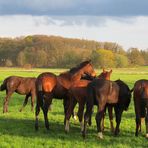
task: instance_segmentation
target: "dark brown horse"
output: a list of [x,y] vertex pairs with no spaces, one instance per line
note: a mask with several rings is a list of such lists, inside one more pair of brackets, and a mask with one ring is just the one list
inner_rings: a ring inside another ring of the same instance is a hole
[[[72,113],[77,102],[78,102],[79,106],[78,110],[78,114],[77,114],[78,116],[81,128],[81,131],[83,131],[83,124],[82,122],[84,109],[85,103],[85,101],[87,97],[87,86],[91,81],[88,80],[89,79],[93,80],[92,79],[88,77],[86,77],[82,79],[87,79],[87,80],[83,80],[81,79],[80,81],[74,83],[70,88],[68,92],[68,95],[70,100],[70,104],[67,111],[66,116],[66,120],[65,131],[68,132],[69,130],[69,121]],[[110,80],[110,76],[112,72],[112,70],[108,71],[107,72],[104,68],[103,71],[99,76],[96,77],[99,79],[103,79]]]
[[134,85],[133,92],[134,90],[133,94],[134,100],[135,111],[136,119],[136,129],[135,136],[139,136],[138,135],[139,130],[141,130],[141,118],[145,118],[146,132],[146,138],[148,138],[148,80],[142,79],[137,81],[136,81]]
[[[89,74],[87,75],[95,76],[96,75],[92,65],[91,62],[92,61],[84,61],[86,62],[82,62],[82,63],[66,72],[62,73],[58,76],[52,73],[43,73],[38,76],[36,83],[37,97],[36,114],[35,129],[38,130],[38,117],[40,110],[40,106],[42,109],[44,114],[45,124],[46,128],[49,129],[49,124],[47,116],[48,110],[48,108],[52,101],[52,98],[63,99],[64,99],[64,113],[66,114],[69,103],[68,97],[67,94],[68,90],[74,82],[79,81],[84,74]],[[65,124],[65,120],[64,118],[64,122]]]
[[28,99],[31,95],[31,109],[33,112],[35,97],[36,93],[35,84],[36,78],[30,77],[11,76],[9,77],[8,77],[4,80],[2,86],[1,84],[0,89],[1,91],[6,90],[6,96],[4,100],[3,110],[4,114],[6,112],[8,112],[8,105],[11,95],[15,92],[22,95],[26,95],[23,105],[20,110],[21,112],[22,110],[26,105],[28,101]]
[[104,115],[104,110],[107,104],[108,105],[113,105],[115,110],[116,120],[117,125],[116,123],[115,135],[118,135],[119,133],[119,126],[121,121],[121,117],[123,110],[127,110],[128,107],[130,102],[131,94],[129,87],[122,81],[120,80],[118,80],[114,82],[101,79],[96,79],[89,83],[87,89],[88,94],[88,98],[86,100],[86,107],[87,105],[86,111],[84,117],[84,129],[82,133],[83,137],[85,137],[86,133],[86,126],[90,118],[91,118],[92,110],[94,104],[97,105],[98,109],[98,111],[96,115],[96,119],[98,135],[99,138],[103,138],[102,130],[101,121]]

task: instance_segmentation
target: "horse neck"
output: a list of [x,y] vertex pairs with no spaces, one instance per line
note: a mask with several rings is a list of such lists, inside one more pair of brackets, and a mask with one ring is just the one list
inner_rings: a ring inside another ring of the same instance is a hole
[[67,89],[69,89],[70,86],[75,82],[81,79],[82,71],[80,71],[74,74],[72,74],[68,72],[61,74],[58,76],[58,80],[61,86],[62,86]]
[[71,81],[77,81],[81,79],[83,72],[84,71],[80,70],[74,74],[71,74]]
[[98,76],[98,79],[101,79],[110,80],[110,76],[106,77],[102,75]]

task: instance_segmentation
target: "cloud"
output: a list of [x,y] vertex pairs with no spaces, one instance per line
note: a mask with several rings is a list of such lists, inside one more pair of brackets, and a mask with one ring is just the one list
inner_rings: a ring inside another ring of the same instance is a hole
[[142,15],[144,16],[148,15],[147,7],[148,5],[148,1],[146,0],[134,1],[136,0],[84,0],[34,0],[7,0],[1,0],[0,3],[0,15],[22,14],[37,15],[49,15],[47,16],[58,15],[64,16],[73,15],[81,15],[102,16],[138,16]]
[[148,31],[148,17],[141,17],[143,16],[135,17],[128,17],[124,18],[116,17],[111,17],[89,16],[70,16],[72,17],[66,16],[43,16],[21,15],[6,15],[4,16],[0,16],[1,27],[0,28],[0,33],[1,37],[15,37],[31,35],[35,34],[54,35],[66,37],[71,38],[76,38],[93,40],[100,41],[106,41],[115,42],[121,45],[126,49],[130,48],[131,47],[137,47],[141,49],[147,49],[148,47],[147,37]]

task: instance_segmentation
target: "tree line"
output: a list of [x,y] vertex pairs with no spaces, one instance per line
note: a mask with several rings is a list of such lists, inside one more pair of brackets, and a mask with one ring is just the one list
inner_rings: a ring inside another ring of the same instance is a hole
[[73,39],[65,38],[56,36],[34,35],[30,36],[15,38],[0,38],[0,66],[15,67],[45,67],[68,68],[73,66],[79,63],[84,60],[91,59],[96,68],[107,67],[123,67],[143,65],[148,65],[148,50],[140,50],[136,48],[131,48],[126,52],[119,44],[110,42],[99,42],[87,40]]

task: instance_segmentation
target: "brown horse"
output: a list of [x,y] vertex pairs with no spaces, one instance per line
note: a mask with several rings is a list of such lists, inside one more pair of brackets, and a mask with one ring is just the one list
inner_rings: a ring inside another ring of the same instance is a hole
[[[83,123],[82,123],[84,108],[85,102],[87,95],[87,85],[92,81],[86,80],[82,80],[82,79],[79,81],[74,83],[70,88],[68,92],[68,95],[70,100],[70,104],[67,111],[66,115],[65,119],[66,117],[66,121],[65,130],[67,132],[69,132],[69,121],[75,106],[78,101],[79,106],[77,115],[78,115],[79,120],[81,128],[81,131],[83,131]],[[103,79],[110,80],[110,76],[112,72],[112,70],[108,71],[104,71],[106,70],[104,68],[103,71],[97,78],[99,79]],[[88,78],[84,77],[86,78],[84,79],[90,79]]]
[[1,91],[6,90],[6,96],[4,100],[3,111],[3,113],[8,112],[8,105],[11,95],[15,92],[22,95],[26,95],[23,105],[20,110],[21,112],[22,110],[26,105],[28,101],[28,99],[31,95],[31,109],[33,112],[35,98],[36,92],[35,84],[36,78],[32,77],[25,77],[15,76],[11,76],[9,77],[8,77],[4,80],[2,86],[1,84],[0,89]]
[[[38,76],[36,83],[37,96],[36,113],[35,112],[36,118],[35,125],[35,129],[38,130],[38,117],[40,110],[40,106],[42,109],[44,114],[45,124],[46,128],[49,129],[49,124],[47,116],[48,110],[48,108],[52,101],[52,98],[63,99],[64,99],[64,113],[66,114],[69,103],[68,97],[67,94],[68,90],[73,83],[80,80],[83,75],[86,74],[93,76],[95,76],[96,75],[92,65],[91,62],[92,61],[84,61],[86,62],[82,62],[82,63],[66,72],[62,73],[58,76],[52,73],[43,73]],[[65,120],[64,118],[64,122],[65,124]]]
[[136,129],[135,136],[139,136],[138,135],[139,128],[141,132],[141,118],[144,118],[145,117],[146,133],[146,138],[148,138],[148,80],[142,79],[137,81],[136,81],[134,85],[134,88],[131,90],[135,91],[133,92],[134,102],[135,109],[136,121]]
[[96,115],[96,119],[98,135],[99,138],[103,138],[101,123],[101,121],[104,115],[104,112],[106,105],[113,105],[115,110],[116,120],[117,125],[116,123],[115,135],[118,135],[119,133],[119,127],[123,110],[127,110],[128,107],[130,102],[131,94],[129,87],[122,81],[120,80],[114,81],[116,82],[100,79],[95,79],[90,83],[88,84],[87,89],[88,96],[86,99],[86,107],[87,105],[86,111],[84,117],[84,129],[82,133],[83,137],[85,137],[86,133],[86,126],[88,122],[91,117],[92,113],[92,109],[94,104],[97,105],[98,109],[98,111]]

